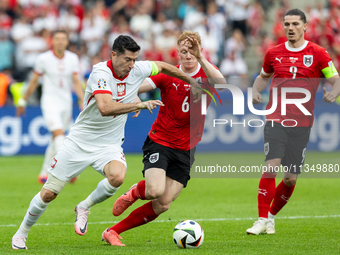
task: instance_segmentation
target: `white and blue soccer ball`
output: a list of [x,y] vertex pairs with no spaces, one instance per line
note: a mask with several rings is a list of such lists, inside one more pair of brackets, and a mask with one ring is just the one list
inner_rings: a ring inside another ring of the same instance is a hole
[[200,247],[203,242],[204,238],[204,232],[201,226],[196,222],[192,220],[184,220],[177,224],[174,229],[173,234],[173,239],[178,248],[185,249],[195,249]]

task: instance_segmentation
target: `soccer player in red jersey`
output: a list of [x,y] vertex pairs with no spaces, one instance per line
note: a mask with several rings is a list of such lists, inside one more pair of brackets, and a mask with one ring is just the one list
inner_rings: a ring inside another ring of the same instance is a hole
[[[256,79],[253,86],[253,104],[262,102],[261,92],[266,88],[269,78],[272,77],[270,88],[270,98],[266,110],[270,109],[274,103],[272,99],[274,94],[273,90],[277,90],[277,107],[275,111],[267,116],[267,120],[264,131],[264,152],[266,156],[266,170],[260,180],[258,194],[258,206],[259,218],[246,233],[256,235],[263,233],[271,234],[275,233],[274,217],[288,201],[294,190],[297,178],[302,169],[306,154],[306,148],[314,118],[313,112],[316,93],[321,78],[325,77],[332,85],[332,90],[328,93],[324,87],[324,102],[333,103],[340,93],[340,86],[338,74],[327,51],[321,47],[304,39],[304,34],[307,28],[306,16],[301,10],[293,9],[287,12],[284,17],[284,30],[288,41],[271,48],[266,52],[261,73]],[[284,109],[281,105],[281,94],[286,95],[286,99],[298,101],[307,98],[304,103],[286,104],[286,115],[284,115]],[[286,168],[281,182],[276,188],[275,177],[280,164]],[[308,101],[307,93],[291,93],[298,88],[308,90],[310,97]]]
[[[116,201],[113,207],[113,213],[116,217],[121,214],[138,199],[147,200],[152,200],[131,212],[129,216],[112,227],[107,229],[103,232],[102,239],[113,245],[124,246],[119,239],[121,233],[154,220],[162,213],[168,210],[171,204],[178,196],[190,178],[190,169],[194,160],[195,147],[200,140],[203,133],[205,116],[201,114],[201,103],[194,103],[190,85],[166,75],[157,75],[150,79],[146,79],[140,88],[139,94],[158,87],[161,91],[161,98],[165,106],[161,108],[143,147],[143,158],[144,168],[143,172],[145,179],[134,185]],[[176,67],[197,80],[208,78],[211,84],[226,82],[218,69],[206,60],[201,53],[201,40],[199,34],[191,31],[185,31],[178,39],[178,52],[181,64]],[[207,100],[208,106],[211,100]],[[210,87],[210,92],[214,90]]]

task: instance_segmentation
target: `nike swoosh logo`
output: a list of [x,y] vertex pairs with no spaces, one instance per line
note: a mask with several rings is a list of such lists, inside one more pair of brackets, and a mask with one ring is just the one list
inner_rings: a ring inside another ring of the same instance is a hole
[[87,222],[84,227],[85,228],[80,228],[78,229],[82,232],[80,233],[85,233],[87,226]]
[[31,214],[29,211],[29,215],[34,216],[39,216],[37,215]]
[[12,246],[18,249],[26,249],[26,247],[20,247],[16,245],[12,244]]

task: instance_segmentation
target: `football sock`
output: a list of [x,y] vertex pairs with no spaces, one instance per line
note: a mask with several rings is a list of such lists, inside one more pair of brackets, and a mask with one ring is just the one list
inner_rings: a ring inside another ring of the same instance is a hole
[[275,194],[274,200],[270,208],[270,212],[272,215],[276,215],[284,206],[287,203],[293,192],[295,187],[295,185],[294,185],[290,187],[286,185],[282,180],[281,183],[277,186]]
[[44,160],[40,174],[41,175],[46,175],[48,174],[47,171],[49,164],[51,160],[55,155],[56,153],[54,149],[54,145],[53,142],[54,141],[50,142],[47,148],[46,148]]
[[275,193],[275,175],[274,175],[267,173],[263,173],[263,174],[260,180],[258,194],[258,209],[259,217],[263,218],[267,218],[270,205],[274,197]]
[[30,229],[36,222],[46,209],[49,203],[44,202],[41,197],[39,192],[31,201],[29,207],[25,216],[24,219],[15,235],[23,235],[27,237]]
[[132,190],[131,194],[134,199],[137,199],[146,200],[145,193],[145,180],[140,180],[142,181],[138,182],[137,186],[133,189]]
[[58,135],[60,136],[56,136],[53,141],[55,152],[56,155],[60,150],[62,148],[65,138],[65,136],[63,135]]
[[273,220],[274,222],[275,218],[276,215],[274,215],[269,212],[268,213],[268,218],[269,220]]
[[109,182],[107,178],[104,179],[98,183],[97,188],[83,201],[79,203],[79,206],[88,210],[94,205],[96,204],[104,201],[115,194],[115,192],[120,188],[118,187],[113,187]]
[[152,201],[149,201],[149,202],[131,212],[129,216],[118,223],[109,229],[115,231],[119,234],[128,230],[142,225],[152,221],[156,219],[158,216],[154,211],[152,205]]

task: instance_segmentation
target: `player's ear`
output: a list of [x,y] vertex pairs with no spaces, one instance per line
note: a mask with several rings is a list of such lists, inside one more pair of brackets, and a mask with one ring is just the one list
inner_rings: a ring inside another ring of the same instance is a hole
[[304,22],[303,28],[304,32],[306,32],[308,25],[307,21],[305,24]]
[[201,52],[203,52],[203,48],[201,48]]
[[111,57],[114,58],[117,56],[116,52],[115,51],[111,51]]

